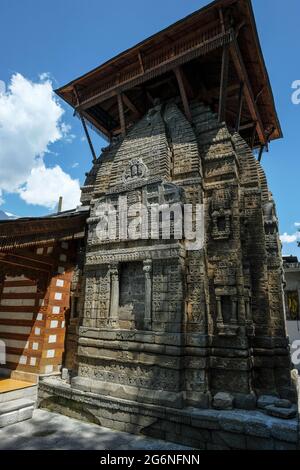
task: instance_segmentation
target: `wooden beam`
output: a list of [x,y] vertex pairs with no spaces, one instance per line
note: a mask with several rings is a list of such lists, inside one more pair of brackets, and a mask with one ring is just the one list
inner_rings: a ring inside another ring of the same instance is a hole
[[101,131],[107,139],[109,141],[111,138],[111,133],[97,122],[96,120],[85,111],[81,111],[82,116],[85,117],[86,121],[88,121],[92,124],[91,125],[95,126],[95,128]]
[[228,44],[223,45],[222,60],[221,79],[220,84],[219,105],[218,116],[219,122],[221,122],[225,121],[226,117],[226,103],[228,83],[229,58],[229,48]]
[[239,133],[240,127],[242,113],[243,103],[244,94],[243,96],[244,83],[241,83],[240,86],[239,94],[238,99],[238,111],[236,123],[235,129],[237,133],[238,131]]
[[96,162],[97,158],[92,142],[89,134],[85,120],[85,118],[80,113],[80,117],[84,130],[89,146],[93,157],[93,162]]
[[118,106],[119,114],[119,118],[121,130],[122,135],[125,137],[126,133],[126,126],[125,122],[124,109],[122,96],[119,92],[117,95]]
[[254,97],[248,74],[236,39],[230,44],[231,56],[233,60],[237,73],[239,77],[240,81],[244,83],[244,95],[252,118],[256,123],[256,130],[261,144],[265,145],[266,141],[266,138],[262,122]]
[[122,96],[124,103],[138,118],[142,115],[141,114],[137,108],[128,97],[124,92],[122,95]]
[[[115,78],[115,83],[107,89],[106,89],[87,98],[79,105],[79,110],[86,109],[108,99],[115,95],[116,91],[122,86],[122,90],[125,90],[145,82],[148,80],[172,70],[179,60],[183,63],[190,60],[190,54],[193,54],[193,59],[198,56],[203,55],[203,50],[206,49],[211,41],[213,48],[218,48],[215,44],[216,39],[220,40],[220,34],[213,35],[210,37],[209,35],[214,33],[216,28],[219,24],[219,19],[218,19],[197,30],[195,35],[197,39],[203,35],[208,36],[203,41],[195,44],[191,39],[190,43],[190,47],[186,48],[181,52],[175,53],[170,56],[170,44],[166,45],[161,51],[160,58],[161,62],[155,61],[155,65],[145,69],[144,75],[139,68],[135,76],[129,78],[125,75],[124,80]],[[177,44],[179,49],[182,43],[186,44],[186,38],[181,38],[173,44],[174,49]],[[229,32],[224,32],[224,36],[228,37]],[[135,59],[137,56],[137,52],[135,52]]]
[[251,149],[253,149],[254,148],[256,135],[257,123],[254,123],[251,139]]
[[223,34],[224,33],[226,28],[225,29],[225,24],[223,11],[222,8],[219,8],[219,17],[222,29]]
[[265,146],[263,145],[261,145],[258,157],[258,161],[261,162],[263,153]]
[[146,73],[145,72],[145,70],[143,60],[142,55],[140,51],[138,51],[138,58],[140,65],[142,74]]
[[146,89],[146,94],[147,98],[152,105],[154,105],[154,99],[150,92],[147,90]]
[[192,119],[192,118],[188,101],[186,91],[183,80],[182,72],[181,67],[177,66],[179,67],[174,68],[174,72],[176,76],[180,92],[181,97],[183,104],[185,114],[187,118],[191,123]]
[[256,130],[256,123],[252,121],[250,122],[239,126],[239,131],[246,130],[250,128],[255,128]]
[[[79,112],[80,120],[81,120],[84,131],[92,154],[93,160],[93,164],[97,159],[97,157],[91,140],[84,117],[80,111]],[[78,92],[76,86],[74,86],[73,91],[74,89],[74,93],[77,103],[78,106],[80,103]]]

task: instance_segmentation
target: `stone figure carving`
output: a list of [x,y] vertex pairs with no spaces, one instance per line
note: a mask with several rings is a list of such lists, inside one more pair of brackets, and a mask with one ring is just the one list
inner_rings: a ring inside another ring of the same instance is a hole
[[231,231],[231,196],[229,191],[223,190],[225,191],[217,191],[213,197],[211,204],[212,231],[212,238],[216,240],[228,239],[230,235]]
[[131,182],[146,178],[148,176],[149,172],[147,167],[141,159],[134,159],[129,162],[129,163],[123,175],[123,181],[124,183]]
[[264,222],[265,226],[266,233],[272,234],[277,229],[278,223],[275,206],[275,204],[272,193],[269,193],[269,201],[264,204],[263,207]]

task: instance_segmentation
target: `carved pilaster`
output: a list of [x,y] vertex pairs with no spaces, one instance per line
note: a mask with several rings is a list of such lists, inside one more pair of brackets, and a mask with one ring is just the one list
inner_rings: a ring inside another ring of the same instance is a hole
[[110,296],[110,306],[109,321],[110,325],[116,327],[118,324],[119,297],[119,266],[116,262],[116,264],[111,264],[109,268],[110,270],[111,283]]
[[152,327],[152,272],[152,260],[145,260],[143,263],[143,270],[145,274],[145,307],[144,324],[144,328],[147,329],[151,329]]

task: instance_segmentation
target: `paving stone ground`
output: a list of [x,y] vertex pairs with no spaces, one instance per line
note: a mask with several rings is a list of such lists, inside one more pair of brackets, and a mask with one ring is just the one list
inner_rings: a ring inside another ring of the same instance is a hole
[[116,431],[96,425],[79,421],[62,415],[42,410],[35,410],[33,418],[23,422],[0,429],[0,450],[112,450],[182,450],[190,448],[172,443],[142,436],[138,436],[123,432]]

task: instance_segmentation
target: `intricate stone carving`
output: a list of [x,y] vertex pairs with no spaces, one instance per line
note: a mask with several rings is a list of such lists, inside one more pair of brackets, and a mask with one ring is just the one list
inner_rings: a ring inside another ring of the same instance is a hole
[[229,190],[220,190],[215,192],[211,204],[212,233],[212,238],[216,240],[221,240],[228,239],[231,233],[231,217],[232,213],[231,208],[231,196]]
[[[192,105],[193,127],[183,116],[174,103],[163,107],[158,102],[151,111],[134,126],[115,150],[110,170],[99,167],[96,178],[106,177],[106,190],[99,199],[96,188],[91,214],[85,264],[85,275],[87,280],[85,310],[79,345],[79,374],[92,384],[100,394],[129,386],[136,394],[126,398],[135,402],[142,396],[150,403],[162,403],[154,392],[169,393],[175,390],[184,394],[184,406],[210,406],[210,397],[226,389],[236,397],[260,394],[264,371],[269,370],[264,392],[281,394],[282,376],[288,381],[288,367],[281,365],[288,356],[281,355],[285,332],[280,320],[281,280],[279,247],[274,204],[267,194],[265,182],[254,157],[244,141],[237,134],[231,135],[226,126],[220,124],[210,110],[196,103]],[[128,198],[128,205],[141,202],[148,207],[152,204],[178,203],[205,204],[205,244],[203,250],[189,251],[181,241],[143,239],[99,242],[93,232],[97,219],[97,206],[106,201],[116,206],[120,193]],[[104,158],[108,158],[110,150],[105,152]],[[143,396],[137,393],[142,388]]]
[[125,184],[130,183],[144,179],[146,179],[149,173],[149,171],[147,167],[142,160],[143,159],[134,159],[129,162],[129,163],[123,175],[123,181]]

